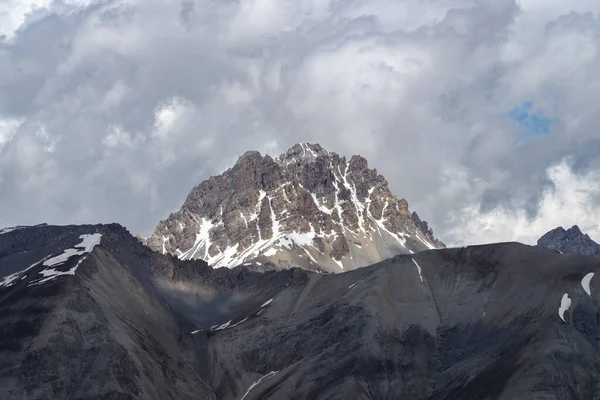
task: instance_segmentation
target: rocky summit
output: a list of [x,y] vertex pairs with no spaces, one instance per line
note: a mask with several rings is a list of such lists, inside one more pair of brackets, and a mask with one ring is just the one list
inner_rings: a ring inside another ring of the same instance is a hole
[[419,253],[399,255],[379,263],[340,274],[324,274],[296,268],[258,273],[253,267],[213,268],[201,260],[184,260],[148,249],[117,224],[89,226],[39,226],[0,231],[0,399],[245,400],[315,399],[322,400],[374,400],[397,399],[432,400],[575,400],[600,398],[600,283],[595,276],[600,272],[600,258],[566,255],[545,248],[512,243],[424,251]]
[[296,266],[311,270],[341,272],[372,264],[398,254],[409,254],[428,249],[443,248],[444,244],[434,237],[432,230],[415,212],[410,213],[407,201],[396,197],[390,192],[387,181],[360,156],[354,156],[348,160],[315,144],[300,143],[275,159],[253,151],[243,155],[232,168],[203,182],[192,190],[180,210],[159,223],[153,235],[142,241],[152,248],[163,253],[171,253],[182,259],[204,259],[213,267],[232,267],[246,263],[265,268],[285,269]]
[[575,225],[566,231],[563,227],[555,228],[544,235],[538,240],[537,245],[543,247],[555,250],[561,253],[566,254],[586,255],[589,256],[600,257],[600,245],[591,239],[588,235],[583,233],[577,225]]

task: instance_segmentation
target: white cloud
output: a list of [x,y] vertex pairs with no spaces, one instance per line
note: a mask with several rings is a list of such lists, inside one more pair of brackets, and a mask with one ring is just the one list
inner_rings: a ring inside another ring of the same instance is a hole
[[37,0],[33,1],[12,0],[5,0],[0,3],[0,37],[4,35],[5,37],[9,39],[13,37],[18,29],[24,24],[28,16],[35,12],[43,9],[51,3],[51,0]]
[[0,154],[5,144],[12,140],[23,121],[15,118],[11,118],[9,119],[0,119]]
[[111,148],[115,148],[123,146],[127,147],[131,147],[133,145],[131,135],[120,126],[113,126],[109,129],[109,133],[104,138],[102,142],[106,147]]
[[600,197],[600,170],[592,170],[582,174],[578,174],[573,171],[571,160],[564,160],[546,169],[546,175],[551,184],[545,188],[537,205],[537,214],[532,217],[527,215],[523,208],[508,208],[504,206],[499,206],[487,212],[481,212],[478,202],[459,211],[451,217],[453,226],[448,233],[454,238],[452,245],[481,244],[490,242],[513,241],[518,241],[530,244],[536,244],[538,238],[550,230],[560,226],[567,228],[577,225],[594,239],[600,242],[600,205],[597,201]]

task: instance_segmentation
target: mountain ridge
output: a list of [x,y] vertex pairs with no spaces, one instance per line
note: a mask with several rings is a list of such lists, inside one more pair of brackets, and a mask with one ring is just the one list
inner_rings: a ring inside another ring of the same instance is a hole
[[427,223],[421,220],[416,212],[410,212],[406,200],[396,198],[390,191],[384,177],[368,167],[367,159],[355,155],[348,160],[315,144],[299,143],[276,158],[249,150],[229,169],[220,175],[211,177],[192,189],[179,211],[160,222],[152,236],[142,241],[157,251],[172,253],[182,258],[200,258],[217,267],[231,267],[251,261],[268,264],[275,268],[288,268],[295,266],[332,272],[338,272],[368,265],[398,254],[407,254],[427,249],[444,247],[443,243],[436,238]]
[[[8,275],[18,275],[6,285],[0,285],[0,398],[145,399],[197,399],[246,400],[296,398],[371,400],[393,398],[409,398],[429,400],[551,398],[567,400],[599,397],[600,340],[597,336],[600,286],[593,274],[600,271],[600,260],[592,257],[564,256],[548,249],[509,242],[398,255],[376,264],[339,274],[322,274],[297,268],[257,273],[246,267],[214,269],[201,260],[183,260],[151,250],[137,241],[124,227],[111,225],[22,228],[0,235],[0,282]],[[76,251],[83,235],[102,235],[96,246],[83,255]],[[48,269],[65,272],[77,267],[73,274],[62,274],[40,284]],[[59,263],[44,267],[40,261],[63,256]]]

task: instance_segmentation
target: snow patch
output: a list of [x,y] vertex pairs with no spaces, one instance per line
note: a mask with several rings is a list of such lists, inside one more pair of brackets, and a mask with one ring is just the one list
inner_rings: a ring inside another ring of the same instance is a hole
[[270,304],[273,300],[274,299],[271,299],[267,301],[262,305],[261,304],[261,308],[265,307]]
[[194,335],[198,333],[199,332],[201,331],[199,330],[194,330],[196,331],[192,331],[191,334]]
[[300,246],[312,246],[313,239],[315,238],[316,234],[313,226],[311,224],[311,231],[306,233],[291,233],[287,235],[287,238],[291,240]]
[[287,236],[285,236],[279,239],[279,243],[284,247],[291,250],[294,243],[294,241]]
[[[60,276],[69,275],[74,275],[77,269],[96,245],[100,244],[102,235],[98,233],[94,234],[86,234],[79,237],[83,241],[79,244],[75,245],[75,249],[71,248],[64,250],[62,254],[59,255],[44,261],[42,265],[48,267],[52,267],[61,265],[67,262],[71,257],[85,255],[75,266],[66,271],[60,271],[54,268],[47,268],[38,272],[44,278],[39,278],[29,283],[28,287],[45,283],[54,279]],[[76,248],[83,249],[78,251]]]
[[[196,239],[194,245],[187,251],[183,253],[178,257],[181,259],[189,259],[200,258],[206,260],[208,255],[208,250],[210,247],[210,232],[214,225],[210,220],[203,218],[200,225],[199,233],[196,234]],[[201,250],[205,250],[202,253]],[[198,257],[194,256],[198,255]]]
[[430,249],[436,249],[432,244],[427,241],[423,239],[417,234],[418,235],[415,235],[417,238],[419,240],[426,246]]
[[415,265],[417,268],[418,272],[421,282],[424,282],[422,274],[422,270],[420,266],[414,258],[413,257],[412,261]]
[[344,174],[342,176],[343,184],[349,191],[351,195],[351,200],[356,210],[358,219],[359,229],[360,231],[365,232],[364,225],[363,216],[364,208],[365,208],[364,204],[359,201],[357,194],[356,187],[354,183],[351,185],[347,178],[348,178],[349,163],[348,163],[345,170]]
[[561,301],[560,308],[559,306],[558,313],[559,317],[564,321],[562,322],[567,322],[564,318],[564,313],[568,310],[571,305],[572,302],[568,295],[568,293],[565,293],[562,298]]
[[260,384],[263,380],[273,376],[280,371],[272,371],[267,374],[263,376],[252,384],[246,392],[241,398],[240,400],[244,400],[248,395],[253,388]]
[[[79,237],[83,241],[79,244],[75,245],[75,249],[72,248],[64,250],[64,252],[58,256],[51,258],[47,260],[42,264],[45,266],[53,266],[62,264],[66,262],[70,258],[74,256],[81,255],[91,252],[96,245],[100,244],[100,242],[102,235],[98,233],[94,234],[86,234]],[[77,250],[76,248],[84,249],[82,250]]]
[[279,250],[274,247],[271,247],[271,248],[264,252],[263,255],[267,257],[273,256],[278,253]]
[[364,281],[361,280],[357,282],[353,284],[352,284],[347,288],[351,289],[353,288]]
[[15,226],[17,227],[10,227],[2,229],[0,229],[0,235],[7,234],[14,231],[25,228],[23,227]]
[[595,273],[591,272],[584,276],[581,282],[581,284],[586,293],[591,296],[591,291],[590,287],[591,279],[594,277]]
[[228,327],[231,328],[232,328],[239,325],[248,320],[247,316],[246,318],[245,318],[234,324]]
[[241,210],[240,211],[240,215],[242,219],[243,219],[245,223],[245,227],[248,228],[248,220],[245,216]]
[[19,278],[21,272],[13,274],[3,278],[0,282],[0,287],[9,287],[15,284]]
[[212,329],[211,327],[212,330],[221,330],[225,329],[229,327],[232,321],[231,320],[225,323],[226,324],[221,325],[216,328]]
[[[341,270],[345,270],[344,269],[342,261],[336,259],[332,257],[332,261],[333,261],[339,266]],[[315,262],[316,264],[316,261]]]
[[311,193],[311,195],[313,199],[313,201],[316,205],[320,211],[326,214],[331,215],[335,208],[329,209],[326,207],[319,201],[314,193]]
[[0,287],[9,287],[17,283],[17,280],[22,280],[26,278],[27,276],[25,273],[31,269],[37,266],[47,259],[49,257],[45,257],[45,258],[33,264],[24,270],[14,273],[5,277],[0,280]]
[[169,241],[169,238],[164,236],[162,236],[162,254],[166,254],[166,248],[165,244]]

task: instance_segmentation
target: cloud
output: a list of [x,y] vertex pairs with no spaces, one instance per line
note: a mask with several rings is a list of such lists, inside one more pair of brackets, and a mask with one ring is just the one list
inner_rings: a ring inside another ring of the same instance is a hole
[[535,207],[535,215],[528,215],[525,205],[515,206],[500,205],[490,210],[482,212],[476,203],[451,216],[453,228],[449,229],[455,245],[463,243],[480,244],[484,243],[511,240],[534,244],[540,236],[538,232],[546,232],[558,226],[568,228],[575,224],[596,240],[600,240],[600,222],[597,217],[600,213],[600,187],[597,183],[600,178],[600,170],[593,170],[580,174],[575,173],[572,166],[572,160],[566,159],[549,167],[546,172],[548,182],[544,187]]
[[8,2],[0,7],[0,25],[5,36],[0,42],[0,225],[39,223],[121,222],[136,233],[149,235],[159,219],[179,208],[190,189],[204,179],[231,166],[239,155],[252,148],[275,155],[299,141],[317,142],[343,155],[362,154],[389,180],[391,188],[425,218],[445,242],[460,243],[499,240],[531,240],[557,224],[585,224],[577,219],[598,220],[591,214],[599,200],[595,193],[553,214],[545,210],[554,200],[557,205],[572,187],[552,172],[561,167],[572,182],[588,182],[600,169],[597,98],[600,75],[600,2],[589,0],[566,2],[495,0],[315,1],[241,0],[237,2],[142,0],[70,1],[58,0],[34,3]]

